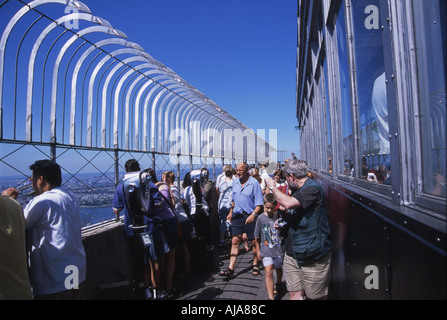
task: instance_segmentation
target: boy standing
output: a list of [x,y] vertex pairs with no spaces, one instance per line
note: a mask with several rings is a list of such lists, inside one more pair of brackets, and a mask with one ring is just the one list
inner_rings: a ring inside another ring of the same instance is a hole
[[257,220],[254,234],[256,239],[256,244],[258,256],[258,260],[262,258],[263,264],[265,268],[265,281],[268,294],[270,300],[274,300],[274,293],[276,293],[276,288],[274,288],[273,275],[274,270],[276,270],[277,278],[275,287],[279,287],[282,279],[282,268],[283,252],[281,246],[281,240],[279,235],[280,231],[275,225],[275,221],[279,218],[279,214],[276,210],[277,202],[273,194],[269,193],[264,196],[264,213],[259,216]]

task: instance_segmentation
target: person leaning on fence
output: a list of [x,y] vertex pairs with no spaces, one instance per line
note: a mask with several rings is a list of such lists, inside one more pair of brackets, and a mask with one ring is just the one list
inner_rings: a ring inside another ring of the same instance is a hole
[[[205,199],[205,194],[202,193],[201,188],[197,182],[193,183],[191,181],[191,171],[185,175],[183,185],[184,189],[182,195],[182,199],[184,199],[187,206],[189,212],[189,216],[194,226],[197,237],[201,244],[207,248],[207,250],[211,251],[210,232],[210,221],[209,223],[210,208],[208,204]],[[198,196],[200,199],[198,200]]]
[[290,187],[295,190],[291,197],[277,189],[275,180],[269,178],[266,183],[280,204],[289,210],[290,214],[287,218],[288,224],[288,233],[284,248],[285,252],[283,266],[284,275],[291,300],[302,300],[305,296],[310,299],[326,299],[328,294],[328,281],[330,266],[332,245],[330,239],[330,228],[326,206],[325,194],[321,186],[309,177],[306,161],[296,159],[289,161],[284,168],[287,181]]
[[35,299],[85,299],[83,288],[86,277],[86,258],[82,241],[81,230],[81,214],[78,199],[68,188],[62,186],[61,168],[55,161],[46,159],[37,161],[30,166],[32,173],[32,184],[36,195],[24,208],[30,264],[30,279]]
[[225,240],[225,235],[227,231],[227,217],[230,211],[232,201],[233,179],[233,168],[227,164],[224,168],[224,178],[220,179],[217,189],[219,196],[218,205],[218,209],[220,225],[220,231],[219,246],[224,246]]
[[[142,223],[145,227],[143,231],[150,237],[153,245],[144,249],[144,255],[142,263],[146,265],[145,271],[146,281],[152,283],[152,293],[146,288],[146,298],[151,297],[155,299],[167,296],[161,291],[160,284],[160,276],[159,259],[167,252],[166,244],[159,228],[159,220],[153,216],[153,208],[161,203],[162,199],[157,187],[151,180],[149,183],[151,203],[150,207],[151,211],[148,215],[144,215]],[[124,187],[126,180],[131,179],[140,174],[140,166],[137,160],[133,159],[129,159],[125,164],[126,173],[122,181],[117,186],[112,203],[113,212],[118,216],[122,211],[124,215],[124,229],[126,236],[130,238],[132,245],[132,254],[135,258],[139,255],[137,251],[140,247],[141,240],[136,237],[136,233],[132,226],[134,222],[133,219],[136,213],[132,212],[125,195]]]
[[162,287],[165,289],[168,296],[172,296],[177,292],[173,287],[173,279],[175,268],[175,254],[178,244],[178,233],[179,231],[177,223],[177,219],[174,212],[174,200],[169,186],[164,182],[159,182],[153,169],[148,169],[147,171],[158,188],[163,201],[158,205],[154,207],[154,213],[161,219],[162,225],[162,231],[168,245],[168,250],[165,255],[160,258],[160,267],[162,283]]
[[2,192],[0,198],[0,292],[0,300],[28,300],[32,299],[32,293],[28,273],[25,242],[25,220],[22,207],[16,200],[18,196],[17,188],[9,188]]
[[[177,255],[176,260],[176,265],[180,267],[182,275],[185,276],[190,275],[191,271],[191,259],[188,247],[188,244],[191,239],[193,231],[192,223],[184,209],[181,198],[181,194],[179,189],[177,185],[175,185],[175,174],[171,171],[165,171],[162,176],[162,181],[166,183],[169,187],[174,201],[174,212],[176,216],[177,220],[181,227],[181,234],[178,240],[178,248],[176,252]],[[180,257],[180,264],[178,261],[177,257]]]

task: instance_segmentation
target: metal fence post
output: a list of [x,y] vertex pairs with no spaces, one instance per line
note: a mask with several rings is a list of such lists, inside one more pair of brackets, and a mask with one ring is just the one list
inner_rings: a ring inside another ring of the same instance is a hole
[[54,161],[56,161],[57,156],[56,155],[56,143],[51,143],[50,145],[50,149],[51,159]]
[[155,172],[156,168],[156,164],[155,151],[153,151],[152,154],[152,168]]
[[215,157],[213,157],[213,181],[216,181],[216,170]]
[[177,154],[177,185],[180,191],[180,154]]
[[118,149],[115,149],[114,152],[114,162],[115,180],[115,186],[116,188],[119,182],[119,156]]

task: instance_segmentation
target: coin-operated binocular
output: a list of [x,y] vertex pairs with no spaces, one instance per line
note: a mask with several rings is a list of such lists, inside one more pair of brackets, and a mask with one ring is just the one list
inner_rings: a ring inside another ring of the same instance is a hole
[[[153,235],[161,224],[159,217],[154,215],[152,209],[152,205],[158,205],[161,200],[152,199],[151,190],[157,188],[152,181],[151,175],[148,172],[142,171],[127,178],[123,182],[124,195],[128,210],[129,217],[132,224],[128,226],[134,230],[135,248],[135,281],[134,285],[137,299],[147,299],[151,294],[153,299],[158,297],[156,290],[152,293],[150,293],[148,285],[145,280],[145,268],[144,270],[145,255],[154,250]],[[152,221],[154,228],[147,229],[149,221]]]
[[131,227],[135,229],[144,229],[144,216],[150,216],[151,212],[151,195],[150,191],[151,187],[150,185],[152,180],[151,176],[146,171],[142,171],[137,175],[135,175],[124,180],[124,193],[125,199],[130,210],[129,214],[131,218],[132,223]]
[[195,197],[196,199],[196,205],[203,206],[203,200],[205,193],[204,188],[209,176],[209,173],[207,169],[201,169],[199,170],[195,170],[191,171],[190,176],[192,189]]

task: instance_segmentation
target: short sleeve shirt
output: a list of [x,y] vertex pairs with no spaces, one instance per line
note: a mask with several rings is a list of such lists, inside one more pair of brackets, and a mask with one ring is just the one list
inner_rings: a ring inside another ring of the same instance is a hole
[[224,208],[228,208],[228,210],[231,206],[233,190],[233,180],[229,180],[229,181],[225,180],[221,180],[221,182],[218,187],[219,187],[220,197],[219,195],[218,208],[220,209]]
[[233,183],[233,200],[235,205],[233,210],[233,214],[252,213],[257,206],[263,206],[263,196],[261,188],[259,183],[257,180],[250,176],[246,183],[242,186],[239,179],[235,179]]
[[[293,193],[292,197],[296,198],[299,202],[301,206],[295,209],[295,214],[305,213],[310,209],[316,209],[319,205],[322,199],[320,194],[317,188],[312,186],[302,189],[299,189]],[[284,251],[288,253],[289,255],[293,255],[293,251],[289,236],[285,242]]]
[[67,276],[64,269],[70,265],[77,267],[79,272],[79,284],[86,280],[86,258],[82,242],[80,209],[77,197],[64,186],[49,190],[33,198],[24,209],[26,224],[27,236],[29,240],[30,262],[30,279],[35,295],[45,295],[60,292],[66,290],[65,283]]
[[255,238],[260,239],[260,251],[261,257],[271,257],[273,258],[282,255],[283,252],[281,246],[281,242],[280,231],[273,227],[275,221],[279,215],[275,214],[271,219],[267,214],[263,213],[257,218],[254,234]]
[[301,205],[301,207],[295,210],[300,211],[307,211],[310,209],[315,209],[319,205],[321,200],[321,196],[319,190],[313,186],[305,188],[301,192],[300,189],[291,196],[297,199]]

